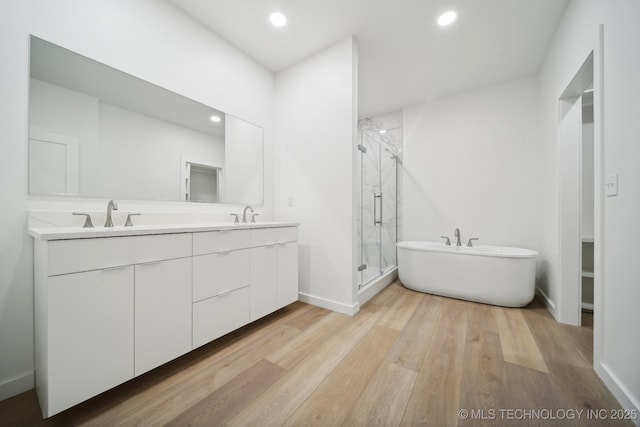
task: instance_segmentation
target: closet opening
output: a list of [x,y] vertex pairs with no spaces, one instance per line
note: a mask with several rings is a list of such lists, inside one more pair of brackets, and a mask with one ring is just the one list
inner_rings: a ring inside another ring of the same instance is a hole
[[585,61],[559,99],[559,141],[558,154],[559,176],[559,244],[560,266],[560,294],[558,312],[558,320],[564,323],[581,326],[583,317],[591,325],[593,321],[592,314],[596,308],[594,287],[597,270],[596,254],[597,238],[595,217],[597,196],[600,186],[596,185],[596,159],[602,158],[596,153],[601,147],[600,141],[596,144],[596,117],[594,106],[594,56],[592,52]]

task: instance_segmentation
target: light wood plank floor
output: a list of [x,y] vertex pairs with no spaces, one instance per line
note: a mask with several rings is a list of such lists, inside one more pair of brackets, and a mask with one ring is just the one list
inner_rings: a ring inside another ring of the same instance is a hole
[[397,282],[384,289],[353,318],[298,302],[155,370],[47,420],[42,421],[34,391],[0,402],[0,426],[59,425],[249,425],[345,425],[349,426],[392,425],[474,426],[479,425],[613,425],[612,420],[598,420],[587,410],[616,409],[620,407],[592,369],[592,329],[557,324],[538,300],[523,309],[503,308],[428,295],[405,289]]

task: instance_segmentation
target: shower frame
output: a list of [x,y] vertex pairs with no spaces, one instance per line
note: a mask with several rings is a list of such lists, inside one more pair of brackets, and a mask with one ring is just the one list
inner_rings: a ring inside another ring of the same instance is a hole
[[[359,122],[359,149],[360,197],[358,234],[358,249],[358,289],[361,290],[397,267],[396,245],[398,233],[398,162],[401,150],[402,133],[400,114],[384,116],[381,120],[364,119]],[[390,122],[389,117],[392,116],[392,127],[383,127]]]

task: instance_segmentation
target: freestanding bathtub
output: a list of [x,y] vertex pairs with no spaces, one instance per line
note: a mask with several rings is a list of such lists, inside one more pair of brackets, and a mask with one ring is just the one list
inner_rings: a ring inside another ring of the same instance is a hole
[[480,245],[474,247],[460,246],[450,246],[437,242],[415,241],[397,242],[399,279],[405,287],[422,292],[501,306],[516,307],[526,306],[533,299],[535,290],[536,252],[532,250],[508,247]]

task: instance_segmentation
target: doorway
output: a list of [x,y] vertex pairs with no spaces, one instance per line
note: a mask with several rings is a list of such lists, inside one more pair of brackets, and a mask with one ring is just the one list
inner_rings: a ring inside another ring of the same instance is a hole
[[597,273],[596,253],[595,249],[598,244],[596,233],[596,216],[599,186],[596,177],[600,173],[595,160],[602,158],[597,151],[601,149],[601,140],[596,141],[596,125],[594,79],[594,56],[592,51],[559,98],[559,143],[558,152],[559,174],[559,234],[560,290],[558,318],[560,322],[581,326],[582,311],[594,312],[596,308],[595,299],[595,277]]

